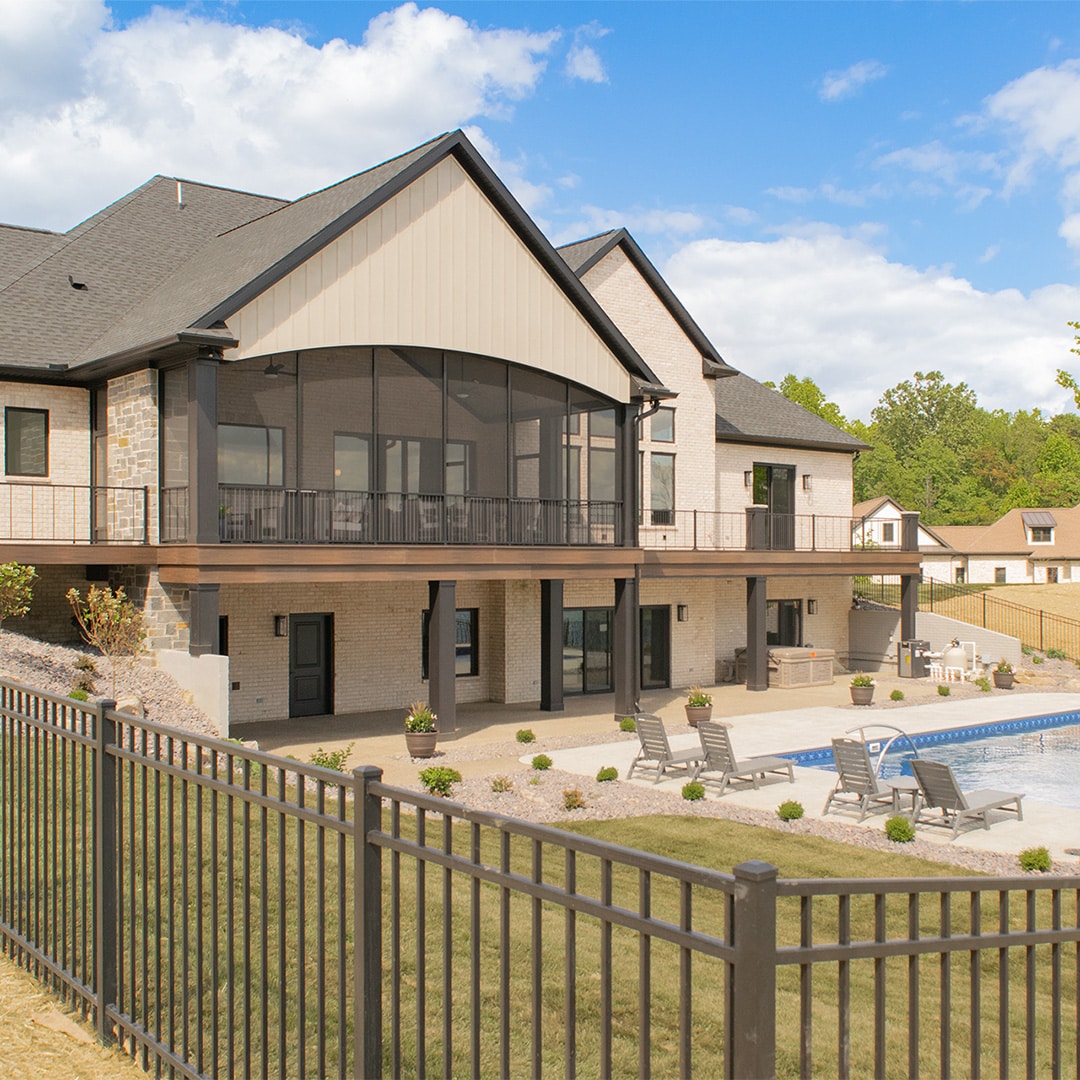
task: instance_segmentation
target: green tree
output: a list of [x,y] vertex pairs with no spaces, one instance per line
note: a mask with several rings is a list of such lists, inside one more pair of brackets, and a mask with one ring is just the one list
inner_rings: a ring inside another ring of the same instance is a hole
[[109,660],[111,671],[111,697],[116,699],[118,663],[126,657],[131,665],[144,648],[146,635],[142,613],[133,602],[127,599],[123,587],[118,587],[114,593],[110,587],[100,589],[91,585],[84,603],[78,590],[71,587],[66,595],[85,640],[100,651]]
[[964,452],[979,444],[984,411],[978,409],[976,395],[965,383],[951,384],[946,382],[940,371],[916,372],[913,377],[884,392],[878,406],[872,411],[872,420],[877,431],[892,447],[901,461],[914,454],[922,440],[929,436],[936,436],[947,449],[956,452]]
[[764,385],[778,390],[785,397],[837,427],[848,430],[848,422],[835,403],[827,400],[824,391],[809,377],[799,378],[790,372],[782,380],[778,387],[773,383],[767,381]]
[[[1080,385],[1072,374],[1063,369],[1058,369],[1056,382],[1061,386],[1073,392],[1075,405],[1080,409]],[[1080,356],[1080,333],[1073,338],[1075,343],[1069,351]],[[1080,330],[1080,321],[1069,321],[1066,325],[1075,330]]]
[[0,628],[5,618],[22,617],[28,613],[32,600],[33,592],[32,585],[37,576],[35,567],[14,562],[0,564]]

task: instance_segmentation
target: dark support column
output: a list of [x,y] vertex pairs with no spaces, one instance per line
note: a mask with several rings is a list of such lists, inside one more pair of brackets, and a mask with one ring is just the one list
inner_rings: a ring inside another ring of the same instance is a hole
[[219,501],[217,459],[217,377],[220,355],[204,348],[188,367],[188,542],[202,544],[219,542]]
[[617,721],[638,711],[638,690],[640,686],[640,674],[638,668],[639,653],[637,640],[639,619],[638,584],[636,578],[615,579],[615,598],[613,640],[613,666],[615,697],[615,717]]
[[747,691],[764,691],[768,689],[768,665],[766,635],[766,595],[767,579],[763,577],[750,577],[746,579],[747,591],[747,612],[746,621],[747,643]]
[[189,654],[194,656],[217,653],[219,644],[219,584],[196,584],[189,587],[190,610],[189,615]]
[[541,583],[541,689],[540,708],[544,711],[562,711],[564,707],[562,649],[563,617],[563,581],[559,579],[543,579]]
[[438,719],[437,728],[442,733],[456,730],[456,697],[455,674],[456,643],[455,630],[456,600],[456,581],[430,581],[429,586],[428,668],[429,680],[429,702]]
[[910,640],[916,637],[916,615],[918,608],[918,588],[920,575],[901,575],[901,641]]
[[918,534],[919,524],[919,514],[915,512],[903,512],[901,516],[901,550],[912,552],[919,550]]

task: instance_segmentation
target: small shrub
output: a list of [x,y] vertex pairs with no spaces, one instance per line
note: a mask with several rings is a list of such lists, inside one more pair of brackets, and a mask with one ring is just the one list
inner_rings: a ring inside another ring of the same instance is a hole
[[688,801],[696,801],[704,798],[705,793],[705,789],[703,784],[697,781],[692,781],[685,784],[682,789],[682,797]]
[[311,756],[310,763],[320,767],[338,771],[344,771],[347,760],[355,744],[351,742],[347,747],[331,750],[324,750],[321,746]]
[[1022,869],[1028,871],[1048,872],[1051,868],[1052,862],[1048,849],[1044,846],[1025,849],[1018,854],[1019,862]]
[[1032,655],[1032,662],[1037,665],[1042,664],[1044,661],[1043,657],[1036,655]]
[[804,809],[801,803],[795,800],[787,800],[779,805],[777,809],[777,814],[780,819],[785,822],[799,819],[803,817],[804,813]]
[[553,764],[552,758],[545,754],[538,754],[532,758],[531,765],[534,770],[539,771],[545,771],[551,768]]
[[461,781],[462,777],[460,771],[448,766],[430,766],[420,771],[418,775],[423,787],[432,794],[447,798],[450,794],[453,784]]
[[516,741],[523,744],[526,744],[534,742],[536,738],[535,733],[530,729],[519,729],[516,733]]
[[902,815],[894,815],[885,822],[885,833],[889,840],[898,843],[906,843],[915,840],[915,830],[910,820]]
[[512,792],[514,785],[513,780],[504,775],[500,775],[493,778],[491,782],[491,788],[492,792],[499,793]]
[[95,662],[90,656],[82,654],[74,665],[78,673],[74,682],[74,688],[91,694],[95,692],[95,679],[97,672]]
[[1045,650],[1046,657],[1050,659],[1061,660],[1066,660],[1068,655],[1062,650],[1055,647],[1050,647]]
[[999,661],[994,668],[995,671],[1003,673],[1009,673],[1013,672],[1013,665],[1003,657]]
[[630,716],[624,716],[620,721],[619,727],[622,732],[636,732],[636,722],[634,717]]
[[595,777],[598,782],[608,782],[618,780],[618,769],[613,766],[607,766],[600,769]]
[[563,792],[564,808],[569,811],[585,808],[587,804],[582,793],[579,789],[568,789]]
[[1033,648],[1028,645],[1023,645],[1021,650],[1023,655],[1030,656],[1033,654]]
[[35,567],[12,562],[0,565],[0,625],[6,618],[25,616],[29,611],[33,594],[33,581],[38,577]]
[[687,700],[686,704],[690,707],[705,707],[712,704],[712,698],[699,684],[691,687],[687,693]]
[[947,685],[943,684],[939,684],[937,690],[937,691],[940,696],[949,696],[951,693],[951,688]]
[[404,721],[404,730],[408,733],[429,733],[437,731],[437,716],[426,701],[418,700],[410,705],[409,711]]
[[989,692],[991,689],[991,681],[985,676],[975,679],[975,684],[981,692]]
[[541,777],[538,775],[533,775],[529,780],[529,784],[533,786],[538,786],[541,782]]
[[89,696],[87,690],[82,688],[77,687],[69,692],[68,696],[70,699],[84,702],[88,701]]
[[898,689],[894,689],[890,694],[890,700],[895,701],[900,701],[904,700],[904,692]]
[[875,681],[871,675],[865,673],[859,672],[851,679],[850,684],[853,687],[871,687],[875,686]]

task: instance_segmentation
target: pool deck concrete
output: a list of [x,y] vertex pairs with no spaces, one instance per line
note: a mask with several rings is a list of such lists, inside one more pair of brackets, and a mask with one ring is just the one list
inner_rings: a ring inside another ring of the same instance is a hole
[[[964,699],[939,697],[936,683],[877,675],[877,701],[887,700],[891,689],[900,688],[906,697],[903,707],[851,707],[847,678],[839,676],[833,686],[751,693],[741,686],[713,686],[714,718],[729,722],[734,750],[740,758],[820,747],[860,725],[888,724],[911,734],[1070,711],[1080,710],[1080,693],[1058,691],[982,694]],[[535,705],[459,704],[458,730],[440,733],[439,747],[465,776],[489,776],[518,769],[540,750],[549,754],[557,768],[592,778],[602,765],[616,765],[623,777],[637,751],[637,741],[622,739],[554,750],[545,741],[615,731],[611,695],[569,698],[562,713],[541,712]],[[383,768],[386,783],[416,785],[417,764],[404,753],[401,710],[248,725],[235,734],[256,739],[262,749],[307,760],[317,747],[336,748],[353,743],[348,767],[371,763]],[[1028,847],[1046,845],[1056,863],[1076,863],[1077,856],[1065,853],[1067,848],[1080,848],[1080,811],[1041,804],[1025,797],[1022,822],[1010,813],[995,814],[992,829],[965,827],[956,843],[987,852],[1016,853]],[[756,790],[748,786],[730,790],[722,798],[737,806],[773,811],[786,798],[801,801],[809,818],[818,817],[836,778],[833,772],[796,766],[794,786],[784,778],[770,778]],[[644,692],[640,707],[665,719],[674,750],[699,745],[696,733],[686,728],[681,690]],[[532,728],[538,739],[524,756],[506,748],[520,727]],[[949,830],[919,825],[919,837],[949,844]],[[883,808],[868,815],[862,827],[880,830],[889,812]],[[685,777],[662,780],[660,788],[679,792]],[[855,813],[833,813],[828,819],[856,823]],[[653,786],[650,779],[634,779],[632,785]]]

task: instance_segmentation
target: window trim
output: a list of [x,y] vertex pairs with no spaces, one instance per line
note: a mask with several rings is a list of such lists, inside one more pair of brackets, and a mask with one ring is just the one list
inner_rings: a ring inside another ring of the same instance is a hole
[[[650,437],[652,442],[660,443],[664,445],[674,445],[676,441],[675,414],[675,408],[661,406],[653,416],[650,423]],[[655,429],[655,423],[658,416],[663,413],[670,414],[671,434],[670,438],[662,438],[657,435]]]
[[[50,439],[49,410],[29,407],[15,406],[6,406],[4,419],[5,425],[5,476],[48,477],[50,474],[49,447]],[[41,417],[43,428],[43,471],[16,471],[11,465],[12,431],[10,419],[11,414],[36,415]]]
[[[285,488],[287,455],[286,444],[286,430],[284,426],[278,425],[220,422],[217,426],[217,436],[219,460],[219,483],[231,487],[261,487],[273,489],[281,489]],[[260,430],[266,434],[266,482],[259,484],[249,484],[225,479],[220,475],[221,431],[228,428],[236,429],[243,428]],[[281,470],[281,481],[276,483],[270,481],[270,439],[268,434],[272,431],[280,432],[281,440],[280,464]]]
[[1053,544],[1053,538],[1054,526],[1041,526],[1033,525],[1029,526],[1030,532],[1030,543],[1035,544]]

